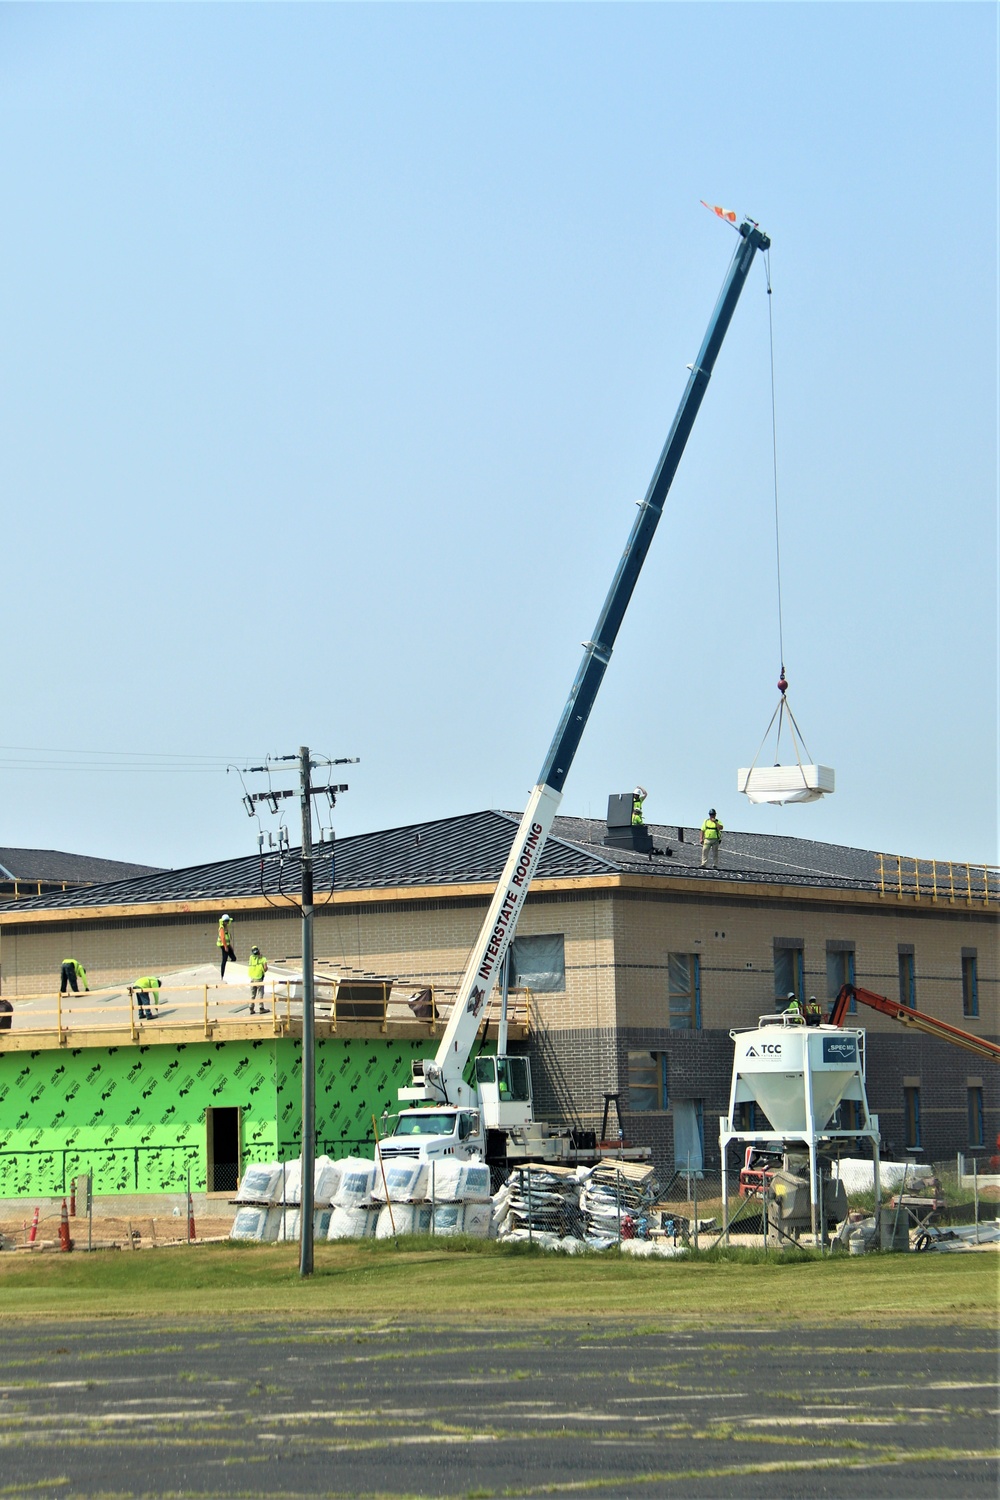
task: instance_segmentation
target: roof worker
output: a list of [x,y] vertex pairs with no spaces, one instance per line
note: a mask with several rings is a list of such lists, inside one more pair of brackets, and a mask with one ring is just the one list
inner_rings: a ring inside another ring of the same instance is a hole
[[74,959],[62,960],[60,980],[60,994],[66,993],[69,988],[75,993],[79,992],[78,979],[82,984],[83,990],[88,992],[89,986],[85,969],[79,962]]
[[643,826],[644,822],[643,811],[643,804],[648,794],[645,788],[641,786],[636,786],[633,793],[632,800],[631,825],[635,827]]
[[220,977],[224,978],[227,960],[236,961],[236,953],[233,945],[232,930],[233,920],[229,913],[225,913],[220,917],[218,930],[217,945],[221,951],[221,964]]
[[702,847],[701,864],[702,868],[711,863],[712,867],[718,868],[718,854],[722,839],[723,826],[717,818],[715,808],[710,808],[708,816],[701,826],[700,839]]
[[807,1026],[816,1026],[821,1024],[822,1016],[820,1004],[815,996],[808,997],[805,1007],[805,1018]]
[[159,1009],[160,999],[161,978],[154,976],[145,976],[135,981],[133,988],[139,1003],[139,1019],[148,1021],[153,1019],[152,1009],[153,1003]]
[[260,1001],[260,1015],[265,1014],[264,993],[264,977],[268,969],[268,961],[262,956],[258,946],[253,946],[250,951],[250,956],[248,962],[248,970],[251,988],[250,1015],[255,1014],[255,1002]]
[[12,1025],[13,1007],[9,1000],[0,995],[0,1031],[11,1029]]

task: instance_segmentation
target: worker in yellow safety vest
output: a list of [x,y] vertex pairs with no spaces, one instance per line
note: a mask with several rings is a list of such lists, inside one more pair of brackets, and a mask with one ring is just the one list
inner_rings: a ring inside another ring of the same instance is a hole
[[139,1002],[139,1018],[145,1020],[152,1020],[152,1005],[159,1007],[161,982],[160,978],[155,976],[147,976],[137,979],[133,987]]
[[643,810],[643,804],[647,796],[646,789],[641,786],[636,786],[633,793],[631,823],[632,827],[643,826],[644,821]]
[[68,959],[61,962],[60,989],[60,994],[66,993],[67,989],[71,989],[75,993],[79,992],[78,979],[82,984],[83,991],[88,991],[89,987],[86,972],[82,964],[74,959]]
[[224,978],[227,960],[236,961],[236,953],[233,945],[232,932],[233,918],[228,914],[224,914],[220,917],[218,932],[217,945],[221,951],[221,968],[220,977]]
[[793,1021],[800,1022],[804,1019],[802,1013],[802,1009],[798,1000],[793,992],[790,992],[788,997],[785,1014],[792,1018]]
[[808,998],[805,1007],[805,1016],[806,1024],[810,1026],[820,1025],[822,1020],[822,1013],[817,997],[813,996]]
[[722,840],[723,826],[717,818],[715,809],[711,807],[707,818],[701,826],[701,841],[702,847],[701,864],[702,868],[711,863],[714,868],[718,866],[718,852]]
[[255,1014],[255,1005],[259,1000],[261,1015],[265,1013],[263,980],[268,968],[268,962],[261,954],[259,947],[255,946],[251,948],[248,963],[248,971],[251,987],[251,994],[250,1015]]

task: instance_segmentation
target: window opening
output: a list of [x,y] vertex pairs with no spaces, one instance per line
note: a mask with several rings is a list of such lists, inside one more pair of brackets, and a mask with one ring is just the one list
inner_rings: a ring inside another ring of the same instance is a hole
[[700,1003],[700,957],[695,954],[668,954],[668,990],[669,1024],[671,1029],[697,1029],[701,1026]]
[[787,945],[776,942],[773,951],[774,979],[774,999],[783,1008],[790,993],[794,993],[797,998],[802,999],[804,994],[804,954],[801,945]]
[[[828,999],[834,1000],[845,984],[855,985],[855,953],[853,947],[850,948],[828,944],[826,956],[827,985]],[[852,996],[848,1008],[849,1013],[857,1014],[857,1000]]]
[[898,956],[899,990],[899,1002],[911,1009],[916,1010],[915,966],[915,956],[913,950],[900,948]]
[[565,991],[564,934],[546,935],[516,937],[511,944],[511,987],[526,988],[538,993]]
[[920,1091],[918,1087],[913,1086],[904,1088],[904,1116],[905,1146],[909,1149],[917,1149],[921,1147]]
[[630,1112],[664,1111],[668,1106],[667,1073],[667,1054],[662,1052],[632,1051],[628,1052],[628,1103]]
[[977,964],[977,956],[972,953],[965,953],[962,958],[962,993],[963,1017],[978,1017],[979,1010]]
[[984,1146],[984,1127],[983,1090],[981,1086],[972,1086],[967,1089],[968,1129],[969,1146],[974,1148]]

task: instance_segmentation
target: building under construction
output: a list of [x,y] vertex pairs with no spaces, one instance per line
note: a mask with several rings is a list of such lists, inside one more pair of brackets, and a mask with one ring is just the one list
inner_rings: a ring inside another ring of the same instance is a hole
[[[995,868],[911,860],[806,840],[727,831],[717,868],[701,868],[696,829],[654,825],[625,835],[601,821],[558,817],[513,943],[511,1048],[530,1055],[538,1116],[598,1134],[609,1096],[616,1096],[626,1136],[649,1147],[659,1167],[718,1163],[718,1118],[726,1109],[732,1062],[731,1027],[750,1026],[788,995],[817,996],[825,1011],[846,981],[883,994],[985,1040],[997,1041],[997,921],[1000,881]],[[0,907],[0,967],[13,1025],[0,1033],[0,1196],[59,1194],[76,1174],[90,1170],[100,1192],[164,1192],[184,1186],[189,1166],[198,1189],[230,1193],[248,1163],[297,1155],[301,1133],[301,920],[297,902],[299,863],[294,850],[31,896]],[[328,850],[316,854],[317,1146],[334,1157],[371,1146],[373,1118],[394,1107],[413,1058],[432,1054],[518,821],[511,813],[482,812],[339,840],[335,876]],[[991,1146],[1000,1124],[996,1068],[990,1060],[867,1011],[850,1021],[868,1030],[868,1091],[888,1151],[935,1158]],[[215,943],[219,913],[231,912],[239,961],[255,943],[270,960],[265,1009],[250,1015],[245,966],[238,964],[221,984]],[[164,981],[159,1006],[142,1022],[131,985],[150,974]],[[91,991],[58,996],[60,965],[71,956],[86,967]],[[497,1015],[495,999],[480,1044],[494,1045]]]

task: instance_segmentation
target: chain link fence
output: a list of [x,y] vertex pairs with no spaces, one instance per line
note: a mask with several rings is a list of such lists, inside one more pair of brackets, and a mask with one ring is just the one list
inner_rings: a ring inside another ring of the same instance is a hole
[[[721,1171],[686,1167],[656,1174],[649,1165],[606,1159],[592,1172],[539,1164],[514,1166],[502,1183],[495,1178],[492,1232],[501,1238],[567,1248],[647,1245],[710,1250],[728,1238],[729,1245],[774,1249],[820,1242],[844,1250],[953,1248],[1000,1239],[1000,1174],[990,1170],[993,1163],[963,1156],[936,1163],[882,1163],[877,1201],[872,1161],[822,1159],[817,1222],[813,1219],[805,1156],[786,1158],[754,1150],[730,1168],[724,1197]],[[59,1163],[49,1163],[48,1185],[61,1180],[61,1193],[32,1195],[30,1152],[7,1162],[7,1180],[24,1188],[0,1199],[0,1249],[65,1250],[138,1249],[228,1238],[237,1212],[235,1165],[231,1191],[205,1192],[205,1156],[192,1147],[157,1148],[159,1192],[136,1190],[152,1169],[141,1157],[142,1147],[66,1153]],[[347,1142],[349,1154],[370,1152],[370,1141]],[[342,1157],[345,1142],[328,1152]]]

